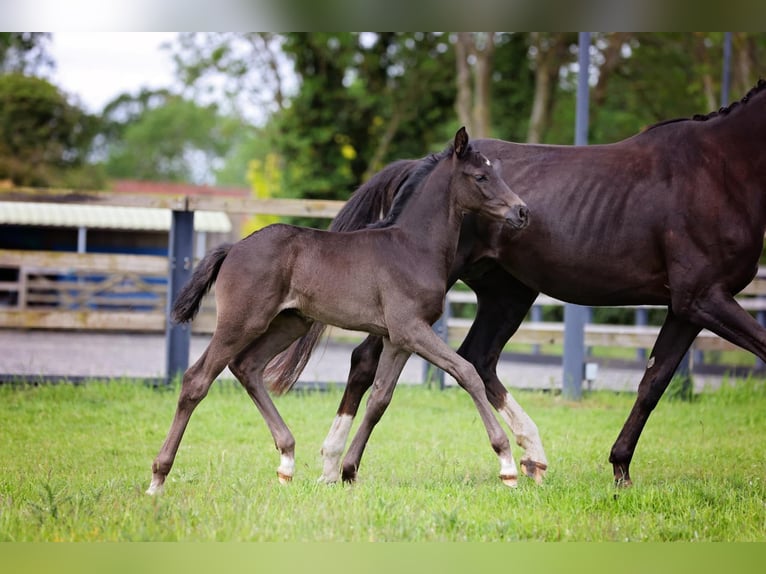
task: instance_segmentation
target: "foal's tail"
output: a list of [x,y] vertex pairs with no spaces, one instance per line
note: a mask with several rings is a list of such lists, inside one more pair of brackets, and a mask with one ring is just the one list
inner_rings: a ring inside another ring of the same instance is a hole
[[[420,160],[399,160],[388,165],[359,187],[338,213],[330,226],[330,231],[352,231],[361,229],[377,221],[388,212],[397,193],[414,168],[420,164]],[[276,394],[282,394],[290,390],[305,367],[327,325],[314,321],[308,332],[270,362],[264,372],[264,380],[269,389]]]
[[203,298],[209,291],[216,279],[221,266],[232,245],[227,243],[219,246],[210,251],[200,262],[195,269],[190,280],[185,284],[178,294],[172,310],[172,317],[175,323],[190,322],[198,312]]

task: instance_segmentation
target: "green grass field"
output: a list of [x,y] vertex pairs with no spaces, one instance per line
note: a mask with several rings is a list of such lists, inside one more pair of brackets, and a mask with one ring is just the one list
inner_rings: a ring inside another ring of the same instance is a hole
[[291,485],[279,486],[275,472],[279,459],[261,416],[241,389],[232,382],[218,382],[194,414],[162,496],[146,497],[151,463],[169,427],[178,391],[157,390],[135,382],[92,382],[82,385],[0,386],[0,541],[402,541],[764,541],[766,537],[766,394],[763,381],[749,379],[704,395],[690,403],[663,399],[646,427],[631,469],[635,487],[617,491],[612,485],[608,453],[634,399],[628,394],[593,393],[577,404],[552,394],[520,392],[515,395],[539,426],[550,462],[544,486],[523,478],[515,491],[504,487],[496,477],[497,462],[472,403],[463,391],[399,387],[389,410],[371,439],[355,486],[316,484],[322,465],[318,452],[340,397],[340,391],[292,393],[275,401],[298,441],[296,476]]

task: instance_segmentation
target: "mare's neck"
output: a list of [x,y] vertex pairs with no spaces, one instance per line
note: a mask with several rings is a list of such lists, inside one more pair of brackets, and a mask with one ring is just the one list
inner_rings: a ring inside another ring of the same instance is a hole
[[758,179],[762,182],[766,181],[766,88],[754,94],[745,101],[734,104],[729,112],[721,115],[704,120],[705,126],[726,155],[736,162],[747,162],[753,170],[750,176]]

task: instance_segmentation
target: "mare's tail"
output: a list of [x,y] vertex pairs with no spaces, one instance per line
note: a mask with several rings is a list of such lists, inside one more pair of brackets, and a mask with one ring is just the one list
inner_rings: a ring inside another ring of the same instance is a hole
[[190,322],[198,312],[203,298],[209,291],[216,279],[222,263],[233,244],[223,244],[210,251],[200,262],[195,269],[190,280],[185,284],[178,294],[172,310],[172,318],[174,322],[179,323]]
[[[359,187],[335,217],[330,227],[330,231],[352,231],[361,229],[377,221],[388,212],[396,194],[412,171],[419,164],[421,160],[399,160],[388,165]],[[314,321],[308,332],[270,362],[264,372],[264,380],[268,388],[275,394],[284,394],[294,385],[307,363],[327,325]]]

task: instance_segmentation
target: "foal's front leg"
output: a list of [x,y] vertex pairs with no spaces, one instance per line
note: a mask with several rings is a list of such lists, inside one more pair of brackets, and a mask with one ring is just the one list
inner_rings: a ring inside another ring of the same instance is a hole
[[345,482],[353,482],[356,478],[357,473],[362,455],[373,429],[384,413],[391,400],[399,376],[411,353],[393,345],[388,338],[383,338],[383,346],[374,380],[363,418],[358,429],[344,458],[342,468],[342,477]]
[[509,439],[495,417],[481,378],[472,364],[460,356],[435,334],[433,330],[424,322],[401,329],[407,340],[404,346],[453,376],[472,398],[484,424],[493,450],[497,453],[500,464],[500,478],[504,484],[510,487],[517,487],[518,472],[512,453]]

